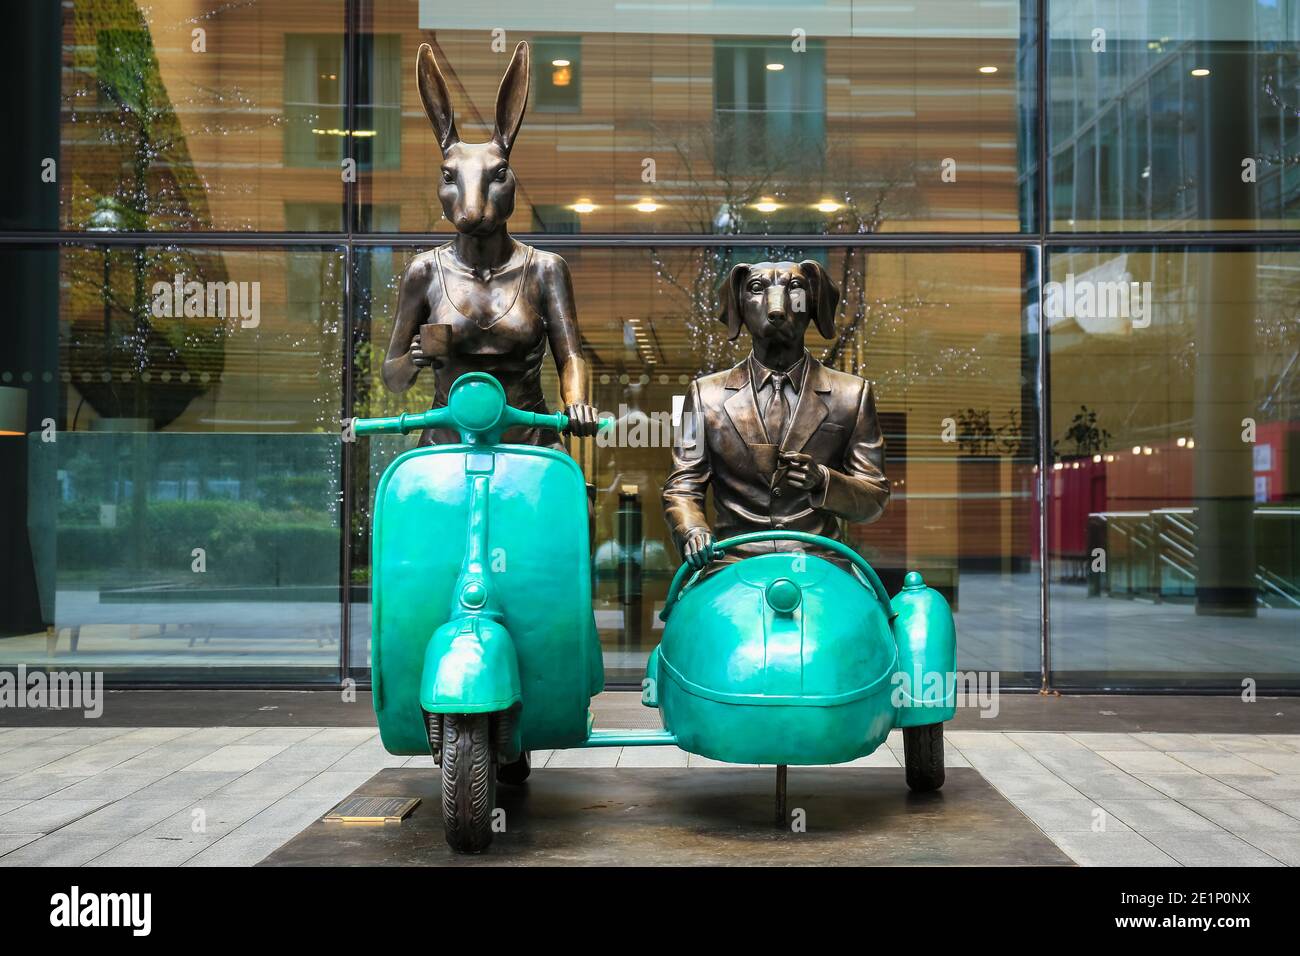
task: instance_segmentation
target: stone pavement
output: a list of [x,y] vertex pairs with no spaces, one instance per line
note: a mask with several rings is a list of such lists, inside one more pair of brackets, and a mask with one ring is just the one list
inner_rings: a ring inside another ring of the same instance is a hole
[[[0,865],[253,865],[281,846],[384,767],[433,767],[429,757],[393,757],[384,751],[373,727],[55,727],[0,728]],[[948,730],[948,766],[974,768],[1073,859],[1082,865],[1300,865],[1300,735],[1281,734],[1018,732]],[[674,748],[628,748],[535,753],[534,764],[543,774],[576,767],[722,767]],[[897,731],[882,749],[857,765],[901,767],[901,738]],[[791,786],[797,785],[798,768],[791,768]]]

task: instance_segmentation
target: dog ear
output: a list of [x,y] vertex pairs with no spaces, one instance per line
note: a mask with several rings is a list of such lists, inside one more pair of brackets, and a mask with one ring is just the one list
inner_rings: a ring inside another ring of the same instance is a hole
[[448,89],[430,45],[422,42],[417,52],[417,86],[427,115],[436,134],[441,151],[445,154],[449,148],[460,141],[455,125],[454,114]]
[[495,123],[493,139],[508,156],[511,150],[523,120],[526,109],[530,80],[530,49],[527,41],[520,41],[516,47],[510,63],[503,77],[497,94]]
[[719,321],[726,323],[729,341],[737,339],[743,320],[740,303],[740,290],[748,275],[752,265],[747,263],[739,263],[733,266],[719,290],[720,306]]
[[832,339],[836,336],[835,319],[840,293],[821,264],[815,260],[805,260],[799,263],[801,270],[807,278],[811,286],[810,295],[814,312],[813,318],[819,333],[826,339]]

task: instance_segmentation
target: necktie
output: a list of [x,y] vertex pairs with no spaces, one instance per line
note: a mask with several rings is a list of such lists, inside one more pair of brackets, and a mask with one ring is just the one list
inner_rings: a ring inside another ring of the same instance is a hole
[[789,407],[784,388],[787,377],[784,373],[772,373],[769,380],[773,393],[768,401],[764,420],[769,442],[777,445],[781,444],[789,414]]

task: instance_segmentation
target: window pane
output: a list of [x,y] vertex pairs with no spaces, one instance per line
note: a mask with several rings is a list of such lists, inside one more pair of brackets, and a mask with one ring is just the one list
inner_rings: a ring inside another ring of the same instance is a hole
[[[658,640],[661,625],[657,617],[678,559],[662,515],[661,488],[671,466],[671,415],[693,377],[732,366],[748,352],[746,335],[731,343],[717,318],[717,280],[735,263],[774,256],[821,261],[842,291],[839,334],[829,343],[810,328],[806,344],[822,361],[874,381],[893,497],[880,522],[850,528],[850,540],[876,567],[893,594],[908,569],[917,569],[954,604],[959,630],[959,666],[964,670],[999,670],[1003,681],[1038,685],[1040,580],[1036,560],[1037,523],[1034,494],[1037,422],[1034,393],[1038,339],[1027,330],[1026,289],[1031,264],[1019,253],[868,253],[860,249],[773,249],[748,248],[558,249],[570,265],[594,404],[617,422],[612,441],[580,440],[570,447],[596,491],[595,611],[610,681],[640,683],[646,656]],[[392,327],[396,285],[411,250],[376,247],[357,256],[356,415],[385,415],[428,408],[432,395],[428,374],[421,375],[412,391],[396,396],[386,391],[378,375]],[[353,542],[353,668],[368,668],[369,509],[381,471],[416,439],[382,435],[357,440]],[[551,405],[558,406],[556,371],[547,358],[543,375]]]
[[519,179],[514,228],[550,232],[844,233],[917,231],[1014,232],[1030,227],[1029,168],[1035,155],[1033,1],[988,3],[947,0],[901,4],[890,0],[789,4],[762,0],[666,9],[591,0],[556,5],[434,0],[360,0],[365,30],[404,38],[399,47],[374,46],[375,68],[399,76],[403,140],[400,168],[360,175],[358,217],[365,226],[371,204],[401,205],[401,232],[450,231],[436,195],[441,157],[418,93],[413,66],[418,40],[432,43],[454,100],[459,134],[468,142],[486,141],[491,134],[495,96],[511,50],[519,39],[532,43],[532,97],[512,162]]
[[1300,252],[1148,250],[1122,252],[1085,250],[1052,255],[1045,307],[1049,334],[1053,463],[1049,514],[1053,669],[1060,684],[1109,685],[1224,685],[1293,683],[1300,668],[1300,322],[1293,306],[1300,288]]
[[0,250],[0,272],[20,296],[16,345],[0,366],[0,449],[5,501],[0,537],[7,557],[0,610],[0,666],[30,665],[101,670],[133,679],[337,679],[339,646],[341,333],[343,255],[339,249],[79,245],[38,249],[10,246]]
[[[70,0],[64,3],[24,3],[7,12],[38,46],[22,77],[23,88],[34,83],[35,103],[24,107],[18,130],[30,197],[8,207],[3,226],[22,229],[194,231],[290,230],[287,208],[296,203],[324,204],[333,213],[311,227],[339,232],[343,227],[344,72],[344,0],[288,0],[272,4],[223,4],[205,13],[186,0],[160,0],[143,5],[121,0]],[[43,82],[58,95],[44,96]],[[46,174],[45,159],[55,164]]]
[[1300,212],[1295,166],[1300,142],[1300,63],[1295,46],[1300,37],[1300,3],[1290,0],[1134,0],[1052,0],[1050,6],[1049,91],[1051,194],[1050,228],[1061,231],[1293,229]]

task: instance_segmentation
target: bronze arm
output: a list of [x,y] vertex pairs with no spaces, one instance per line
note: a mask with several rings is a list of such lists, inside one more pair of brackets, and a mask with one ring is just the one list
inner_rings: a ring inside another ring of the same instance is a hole
[[890,488],[883,471],[885,444],[876,413],[874,393],[869,383],[864,383],[858,409],[856,424],[842,463],[842,471],[826,467],[826,480],[819,491],[813,494],[811,502],[814,507],[852,522],[871,522],[879,518],[889,500]]
[[409,389],[414,382],[420,370],[411,353],[412,341],[418,333],[419,327],[429,318],[428,292],[433,270],[429,260],[418,256],[408,264],[399,286],[398,299],[393,332],[382,369],[382,376],[385,386],[391,391],[399,393]]
[[596,411],[589,403],[587,387],[587,365],[583,358],[570,272],[564,260],[555,254],[538,254],[537,280],[541,285],[541,299],[549,343],[560,379],[561,400],[570,419],[570,432],[579,435],[594,435],[598,425]]
[[662,494],[666,518],[679,552],[684,552],[686,540],[692,531],[709,529],[705,506],[705,498],[711,479],[711,468],[706,443],[700,427],[698,383],[692,382],[685,396],[682,411],[680,440],[673,446],[673,469],[664,484]]

